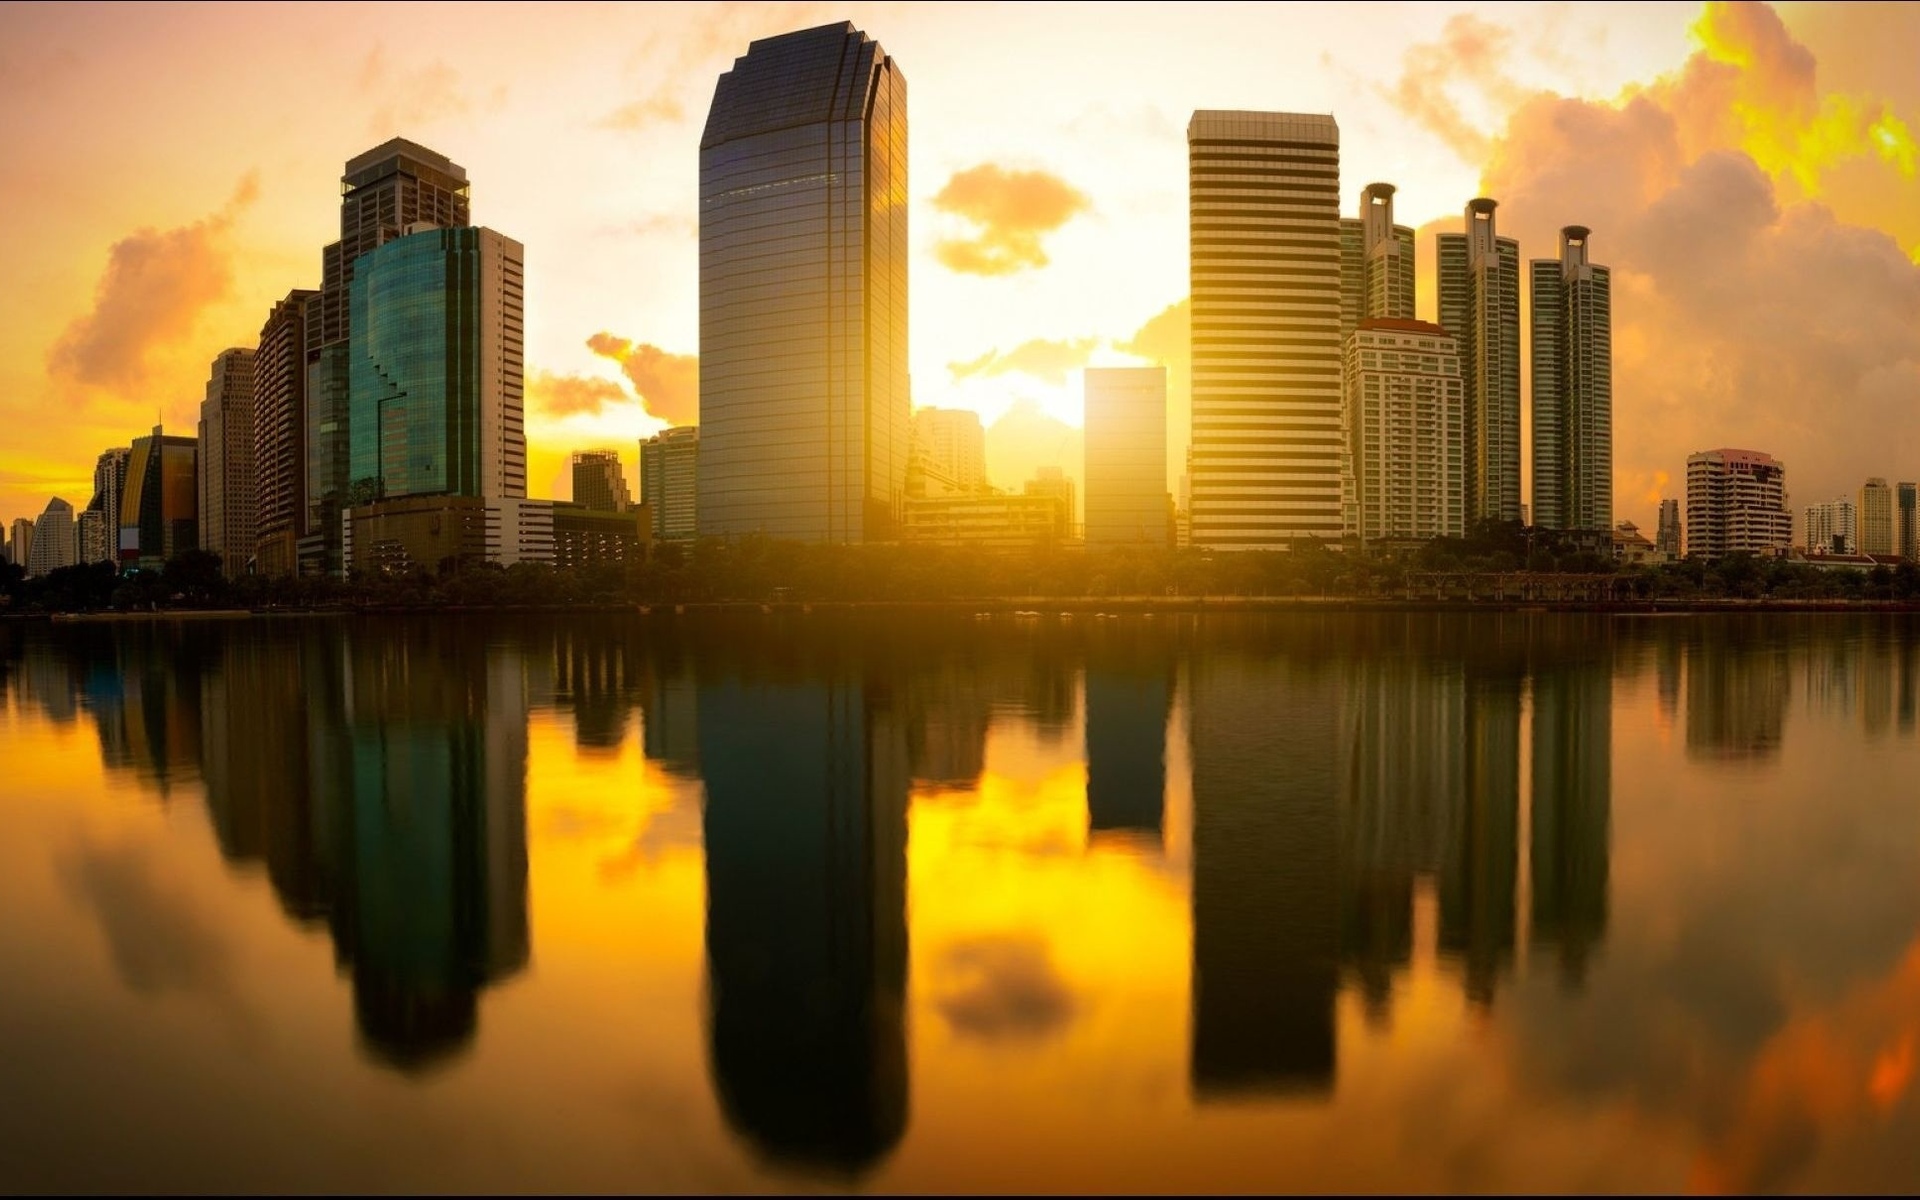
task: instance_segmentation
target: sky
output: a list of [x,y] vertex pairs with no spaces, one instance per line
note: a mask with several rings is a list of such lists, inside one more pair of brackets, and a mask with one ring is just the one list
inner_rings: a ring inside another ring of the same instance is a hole
[[1523,256],[1554,256],[1559,226],[1589,225],[1594,259],[1615,269],[1615,516],[1652,527],[1658,497],[1683,495],[1686,454],[1726,444],[1770,451],[1785,461],[1794,507],[1854,492],[1868,475],[1920,479],[1920,72],[1920,6],[1761,4],[1103,5],[879,4],[491,5],[0,5],[0,262],[0,520],[37,515],[53,494],[84,506],[97,453],[164,424],[191,433],[213,356],[254,341],[273,299],[319,282],[321,246],[336,238],[343,161],[397,134],[437,149],[468,169],[475,219],[526,244],[531,492],[566,498],[570,451],[611,444],[633,469],[637,438],[697,418],[697,142],[717,76],[756,38],[847,18],[879,41],[906,74],[910,131],[911,367],[914,404],[973,408],[987,424],[992,481],[1015,488],[1040,464],[1079,466],[1080,367],[1162,362],[1170,368],[1170,486],[1186,446],[1186,121],[1196,107],[1332,112],[1341,126],[1343,208],[1373,179],[1397,184],[1396,219],[1419,229],[1422,316],[1432,314],[1432,236],[1481,193],[1499,199],[1500,233],[1520,237]]

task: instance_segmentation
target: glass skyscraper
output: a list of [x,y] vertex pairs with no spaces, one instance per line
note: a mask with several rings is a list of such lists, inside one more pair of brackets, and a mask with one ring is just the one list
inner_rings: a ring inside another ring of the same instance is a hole
[[1441,326],[1456,339],[1460,351],[1466,413],[1463,456],[1466,523],[1487,519],[1510,522],[1521,521],[1521,411],[1519,315],[1520,299],[1519,245],[1515,239],[1496,236],[1495,200],[1477,197],[1466,205],[1465,232],[1437,234],[1438,312]]
[[1562,229],[1560,258],[1531,261],[1533,524],[1544,528],[1603,531],[1612,530],[1611,285],[1609,268],[1589,262],[1589,229],[1570,225]]
[[757,534],[818,542],[855,543],[893,538],[904,491],[909,452],[906,84],[896,64],[865,34],[844,22],[755,41],[719,80],[700,148],[700,456],[696,509],[701,535]]
[[519,243],[488,228],[429,228],[386,243],[356,260],[350,307],[350,504],[424,494],[514,499],[526,495],[523,356],[523,250]]

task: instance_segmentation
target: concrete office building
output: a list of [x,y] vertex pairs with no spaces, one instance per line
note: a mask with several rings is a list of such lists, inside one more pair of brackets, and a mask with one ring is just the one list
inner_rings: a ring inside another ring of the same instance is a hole
[[1665,498],[1660,501],[1655,548],[1668,561],[1677,560],[1684,553],[1684,533],[1680,516],[1680,504],[1678,498]]
[[1415,266],[1415,233],[1410,227],[1394,224],[1392,205],[1396,188],[1390,183],[1371,183],[1362,191],[1359,216],[1340,220],[1341,244],[1342,338],[1350,335],[1364,318],[1412,318],[1416,317]]
[[298,543],[310,533],[307,499],[307,378],[305,351],[309,313],[317,314],[317,291],[294,289],[274,305],[261,329],[253,363],[253,384],[255,567],[260,575],[287,576],[296,572]]
[[1804,512],[1804,543],[1808,553],[1816,555],[1854,555],[1860,553],[1858,509],[1852,499],[1841,498],[1831,501],[1807,506]]
[[23,560],[27,576],[44,576],[59,568],[75,565],[78,560],[73,508],[70,503],[55,496],[49,502],[39,518],[32,524],[33,534],[29,551]]
[[1463,468],[1464,395],[1458,346],[1443,328],[1428,322],[1395,318],[1368,318],[1347,338],[1344,399],[1349,489],[1348,531],[1363,549],[1408,548],[1437,537],[1459,537],[1464,533]]
[[247,573],[255,554],[255,488],[253,406],[255,351],[244,348],[230,348],[214,358],[198,425],[197,505],[200,514],[201,548],[221,556],[223,572],[231,578]]
[[1688,557],[1711,560],[1735,553],[1777,555],[1791,548],[1792,520],[1784,478],[1784,465],[1764,452],[1725,448],[1689,455],[1686,524]]
[[699,533],[723,536],[754,534],[816,542],[858,543],[896,537],[909,457],[907,137],[906,83],[896,63],[869,36],[843,22],[755,41],[718,82],[700,147],[700,383],[701,451],[696,510]]
[[77,562],[81,564],[91,564],[111,560],[112,556],[107,549],[111,543],[108,521],[104,512],[87,509],[76,513],[74,519]]
[[1342,534],[1341,342],[1342,302],[1338,127],[1328,115],[1201,110],[1193,115],[1189,128],[1192,361],[1191,539],[1193,546],[1216,549],[1289,549],[1297,539],[1337,540]]
[[1896,548],[1893,492],[1884,478],[1875,477],[1867,480],[1859,491],[1860,552],[1871,555],[1893,555]]
[[1084,373],[1085,539],[1089,546],[1138,545],[1167,549],[1171,543],[1171,499],[1167,488],[1166,369],[1157,366],[1145,368],[1087,368]]
[[198,444],[196,439],[166,435],[158,424],[150,436],[136,439],[130,448],[129,466],[119,519],[119,558],[123,565],[156,570],[182,551],[198,548]]
[[641,501],[649,510],[653,540],[691,540],[697,533],[697,483],[700,466],[700,430],[696,425],[670,428],[640,443],[641,465]]
[[1906,561],[1920,560],[1920,524],[1916,521],[1917,495],[1920,491],[1920,485],[1910,482],[1903,482],[1896,485],[1896,554]]
[[302,572],[333,572],[341,567],[339,515],[352,482],[350,337],[352,287],[359,257],[425,225],[459,229],[470,224],[469,186],[465,170],[442,155],[405,139],[395,138],[347,161],[341,180],[340,239],[323,249],[322,284],[306,315],[307,407],[305,458],[308,532],[299,542]]
[[632,500],[618,452],[612,449],[594,449],[576,453],[571,457],[573,503],[581,508],[598,512],[625,513],[632,507]]
[[26,568],[31,552],[35,524],[31,518],[15,518],[10,527],[11,531],[7,544],[8,560],[24,568]]
[[1521,521],[1521,413],[1519,313],[1519,246],[1515,239],[1496,236],[1495,200],[1480,198],[1468,202],[1465,213],[1466,232],[1437,234],[1439,324],[1459,342],[1466,413],[1463,453],[1466,521],[1469,525],[1479,520]]
[[1560,530],[1609,530],[1613,527],[1612,464],[1611,270],[1590,262],[1588,228],[1570,225],[1561,230],[1559,259],[1535,259],[1530,263],[1532,372],[1532,525]]

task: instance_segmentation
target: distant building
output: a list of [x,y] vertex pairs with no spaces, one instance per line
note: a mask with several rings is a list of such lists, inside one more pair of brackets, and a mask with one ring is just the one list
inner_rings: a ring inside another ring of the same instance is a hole
[[9,560],[25,569],[30,556],[34,531],[34,521],[30,518],[15,518],[11,524],[11,532],[7,543]]
[[1641,565],[1671,561],[1658,547],[1656,543],[1647,539],[1632,521],[1620,523],[1612,532],[1612,555],[1615,561],[1627,565]]
[[633,505],[618,452],[612,449],[592,449],[572,455],[572,498],[575,505],[596,512],[626,513]]
[[914,410],[912,418],[912,447],[924,470],[953,489],[965,493],[983,492],[989,488],[985,455],[984,429],[977,413],[962,409],[921,408]]
[[112,561],[113,556],[107,550],[112,541],[108,519],[104,512],[87,509],[76,513],[74,519],[77,562],[81,564],[89,564]]
[[1089,546],[1143,545],[1165,550],[1172,542],[1170,498],[1167,491],[1166,368],[1157,366],[1145,368],[1087,368],[1084,373],[1085,539]]
[[1031,549],[1058,545],[1067,538],[1066,499],[1056,491],[1024,494],[990,493],[936,497],[909,498],[905,504],[901,540],[914,543],[1006,549]]
[[307,378],[305,351],[309,314],[318,315],[317,291],[296,289],[275,303],[261,329],[253,363],[254,497],[256,571],[263,575],[286,576],[296,573],[298,544],[311,533],[307,494]]
[[1392,199],[1397,189],[1390,183],[1371,183],[1362,191],[1359,217],[1340,219],[1342,316],[1341,330],[1343,342],[1366,318],[1415,318],[1415,230],[1393,222]]
[[136,439],[130,449],[129,466],[119,519],[119,557],[122,564],[156,570],[175,555],[198,547],[198,442],[192,438],[166,435],[158,424],[150,436]]
[[1348,442],[1345,473],[1350,513],[1348,528],[1364,550],[1406,545],[1464,534],[1463,428],[1465,412],[1461,367],[1455,339],[1439,326],[1424,321],[1396,318],[1368,318],[1346,339],[1343,422]]
[[1860,551],[1870,555],[1893,555],[1896,551],[1893,493],[1885,478],[1875,477],[1867,480],[1859,491]]
[[58,496],[49,501],[41,516],[33,523],[33,536],[29,553],[24,562],[27,576],[44,576],[59,568],[75,565],[78,560],[74,514],[71,504]]
[[233,578],[246,573],[255,553],[255,486],[253,408],[255,350],[232,347],[214,358],[198,425],[197,505],[200,516],[201,548],[221,556],[225,575]]
[[349,571],[395,575],[420,570],[430,573],[483,563],[508,566],[521,562],[553,563],[555,555],[555,505],[553,501],[498,497],[425,495],[404,497],[353,506],[344,514],[342,548]]
[[755,534],[814,542],[863,543],[895,538],[910,450],[908,371],[908,138],[906,82],[896,63],[866,34],[843,22],[754,41],[718,81],[700,144],[700,411],[702,442],[696,514],[701,535]]
[[1688,458],[1687,549],[1689,557],[1711,560],[1735,553],[1775,556],[1789,550],[1792,540],[1792,516],[1788,508],[1783,464],[1763,452],[1725,448],[1695,453]]
[[1860,553],[1858,510],[1852,499],[1840,498],[1833,501],[1810,505],[1804,510],[1805,547],[1810,555],[1854,555]]
[[1665,498],[1660,501],[1658,523],[1655,546],[1667,561],[1674,561],[1680,558],[1684,552],[1684,533],[1680,515],[1680,504],[1678,498]]
[[1920,491],[1920,485],[1910,482],[1901,482],[1896,487],[1896,540],[1895,553],[1907,562],[1920,561],[1920,523],[1917,519],[1916,508],[1917,495]]
[[552,507],[553,565],[560,569],[574,569],[611,564],[644,561],[652,538],[651,519],[644,505],[619,511],[588,508],[577,503],[553,502]]
[[1469,202],[1465,210],[1466,232],[1437,234],[1439,324],[1459,342],[1465,406],[1463,461],[1466,523],[1486,519],[1523,521],[1520,482],[1521,405],[1519,316],[1520,302],[1519,246],[1515,239],[1496,236],[1495,200],[1480,197]]
[[659,541],[692,539],[697,533],[697,486],[700,450],[700,430],[696,425],[670,428],[640,443],[641,465],[641,502],[649,509],[653,539]]
[[1036,467],[1035,476],[1024,484],[1024,493],[1029,496],[1043,496],[1052,497],[1060,501],[1063,523],[1058,536],[1063,540],[1074,537],[1077,529],[1076,520],[1078,513],[1075,483],[1073,479],[1065,475],[1062,468],[1056,466]]
[[1190,520],[1192,545],[1210,549],[1288,549],[1299,539],[1335,540],[1342,536],[1340,330],[1343,310],[1339,202],[1339,130],[1327,114],[1199,110],[1188,124],[1191,273],[1192,444]]
[[1570,225],[1560,230],[1560,258],[1531,261],[1532,421],[1532,521],[1535,526],[1561,530],[1603,530],[1612,528],[1612,374],[1610,269],[1589,262],[1589,229]]
[[100,521],[87,523],[85,528],[89,531],[83,538],[80,550],[82,562],[116,561],[118,557],[119,526],[121,503],[125,488],[131,452],[128,447],[114,447],[102,452],[97,458],[94,475],[94,492],[86,510],[99,515]]

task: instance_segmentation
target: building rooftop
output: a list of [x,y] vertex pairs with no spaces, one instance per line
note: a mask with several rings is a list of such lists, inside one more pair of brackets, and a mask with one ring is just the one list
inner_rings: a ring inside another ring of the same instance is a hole
[[883,68],[897,70],[879,44],[847,20],[752,41],[747,54],[736,58],[730,70],[720,74],[700,144],[703,150],[740,138],[829,121],[852,121],[865,119],[876,76]]
[[1200,138],[1218,138],[1312,142],[1334,147],[1338,146],[1338,126],[1332,114],[1289,113],[1240,110],[1196,110],[1191,118],[1188,131],[1189,140]]
[[343,171],[343,181],[391,160],[411,160],[463,182],[467,180],[465,169],[438,152],[404,138],[396,137],[348,160]]
[[1359,330],[1372,330],[1406,332],[1441,337],[1453,337],[1440,326],[1431,322],[1407,318],[1373,317],[1364,319],[1357,325]]

